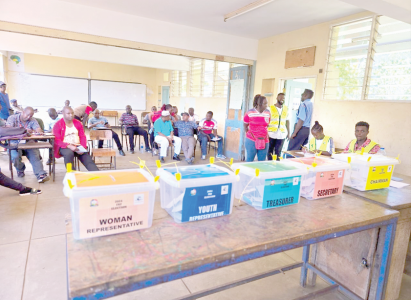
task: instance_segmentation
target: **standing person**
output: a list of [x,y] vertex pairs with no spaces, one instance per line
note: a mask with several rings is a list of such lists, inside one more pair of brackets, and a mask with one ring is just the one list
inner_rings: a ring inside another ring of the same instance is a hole
[[70,107],[70,100],[65,100],[65,102],[63,103],[65,103],[64,107],[60,110],[59,109],[58,114],[61,114],[65,106],[66,107]]
[[289,127],[289,121],[287,120],[288,114],[288,107],[284,104],[285,94],[280,92],[277,96],[277,101],[274,105],[270,106],[271,118],[270,123],[268,127],[269,143],[269,147],[267,155],[267,160],[273,160],[273,154],[277,156],[277,160],[280,160],[281,153],[282,149],[285,139],[288,135]]
[[301,103],[298,110],[297,114],[296,123],[294,127],[294,131],[289,141],[288,150],[301,150],[302,146],[307,143],[310,131],[310,127],[313,110],[313,105],[311,100],[314,94],[312,90],[306,88],[304,92],[301,96]]
[[380,146],[377,142],[373,141],[370,139],[368,139],[369,129],[370,125],[367,122],[361,121],[356,124],[355,129],[355,133],[356,139],[351,140],[350,142],[344,150],[345,153],[359,153],[361,152],[361,148],[364,148],[364,153],[375,154],[380,150]]
[[186,162],[191,165],[193,163],[194,159],[193,155],[196,142],[194,138],[194,130],[200,127],[194,122],[189,120],[189,114],[185,111],[182,115],[182,121],[175,122],[174,126],[178,129],[179,133],[179,137],[182,141],[182,147],[184,154]]
[[[25,149],[27,150],[10,150],[10,155],[18,174],[18,177],[24,177],[25,173],[24,172],[26,168],[22,160],[23,151],[26,155],[32,166],[35,175],[39,183],[43,183],[49,180],[47,173],[44,169],[41,160],[40,153],[39,149]],[[33,118],[34,112],[33,107],[26,107],[22,113],[13,115],[7,118],[6,127],[12,127],[25,128],[29,134],[36,133],[40,134],[43,132],[41,129],[39,124],[35,118]],[[26,144],[35,143],[35,141],[27,141]]]
[[[96,102],[93,101],[88,104],[90,105],[81,105],[75,108],[74,109],[74,118],[79,121],[82,122],[83,126],[86,126],[87,124],[90,113],[94,111],[97,107],[98,106]],[[67,107],[66,105],[63,109]]]
[[9,97],[7,93],[6,92],[6,85],[4,82],[0,81],[0,104],[2,107],[2,109],[0,111],[0,119],[7,120],[7,119],[10,115],[10,111],[11,107],[10,106]]
[[[100,116],[100,112],[97,108],[94,112],[94,117],[88,120],[88,128],[92,130],[97,130],[97,128],[111,128],[111,127],[106,118],[102,116]],[[119,153],[121,156],[125,156],[125,154],[123,150],[122,151],[122,146],[117,133],[110,129],[112,132],[112,136],[118,148]],[[98,143],[98,148],[103,148],[104,140],[99,140]]]
[[22,106],[18,104],[16,99],[11,99],[13,100],[10,100],[11,105],[10,107],[12,111],[13,109],[14,114],[20,113],[24,110]]
[[52,132],[52,130],[54,126],[55,123],[61,119],[58,115],[57,111],[53,108],[49,108],[48,111],[49,118],[50,119],[46,120],[44,128],[45,132]]
[[200,120],[199,116],[198,115],[194,113],[194,108],[189,108],[189,112],[188,110],[189,116],[189,121],[192,121],[198,124]]
[[74,157],[77,157],[82,163],[88,171],[99,171],[98,167],[95,164],[88,152],[82,152],[79,148],[81,145],[86,151],[87,147],[87,140],[82,123],[74,118],[74,110],[70,107],[65,107],[63,110],[63,118],[56,122],[53,128],[53,132],[55,136],[54,152],[56,158],[64,157],[64,162],[67,169],[67,164],[71,163],[73,171],[77,169],[74,163]]
[[173,160],[182,161],[179,157],[179,152],[180,154],[182,139],[176,136],[175,138],[172,124],[170,120],[170,113],[167,109],[162,112],[161,118],[157,119],[154,124],[155,142],[161,145],[160,154],[160,160],[163,164],[165,161],[164,159],[167,154],[167,150],[168,146],[171,146],[174,140],[174,153]]
[[310,140],[308,145],[307,145],[302,149],[304,153],[310,153],[314,154],[320,151],[321,151],[321,154],[327,156],[331,156],[335,150],[334,145],[333,138],[324,134],[323,126],[318,123],[320,122],[316,121],[315,122],[315,123],[311,130],[311,132],[313,136]]
[[223,159],[227,158],[223,154],[223,138],[217,134],[217,121],[213,117],[213,111],[208,111],[205,118],[201,120],[199,124],[201,128],[199,132],[198,137],[200,140],[201,149],[202,155],[201,159],[204,160],[206,159],[207,149],[207,145],[208,141],[213,140],[217,141],[218,145],[217,153],[216,158]]
[[267,108],[268,104],[267,98],[259,94],[254,97],[253,104],[254,108],[249,110],[244,117],[244,129],[246,133],[245,143],[246,155],[246,161],[250,162],[254,161],[256,154],[258,161],[264,161],[267,155],[268,147],[268,126],[270,122],[271,114]]
[[130,153],[134,155],[134,135],[142,135],[144,138],[146,152],[151,152],[151,150],[148,141],[148,136],[147,131],[146,131],[139,126],[139,124],[137,116],[132,113],[132,108],[129,104],[126,107],[126,113],[123,113],[119,120],[121,126],[122,125],[126,125],[126,131],[129,136],[130,149]]
[[4,175],[0,169],[0,186],[2,186],[18,191],[20,196],[34,195],[41,194],[41,190],[38,190],[34,188],[23,186],[21,183],[17,182],[10,178]]

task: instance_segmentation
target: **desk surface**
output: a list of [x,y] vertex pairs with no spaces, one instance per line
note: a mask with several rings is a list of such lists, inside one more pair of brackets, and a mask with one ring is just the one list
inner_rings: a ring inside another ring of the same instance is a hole
[[186,271],[186,276],[193,274],[192,269],[197,268],[202,269],[208,264],[231,260],[238,262],[238,257],[263,251],[268,248],[279,247],[338,232],[389,220],[398,217],[399,213],[368,202],[347,194],[313,201],[301,199],[299,204],[270,210],[258,211],[247,205],[233,207],[233,214],[226,216],[202,221],[177,224],[170,216],[162,214],[162,218],[153,221],[153,225],[149,229],[84,240],[74,240],[71,231],[71,220],[67,220],[67,253],[69,292],[70,297],[93,294],[99,291],[122,288],[127,292],[125,286],[133,285],[134,289],[142,287],[139,283],[155,278],[165,277],[169,280],[175,279],[174,275]]
[[[345,186],[344,191],[349,193],[375,202],[380,205],[384,206],[388,208],[399,210],[409,208],[411,208],[411,185],[399,189],[394,187],[388,187],[390,188],[368,191],[359,191],[355,189]],[[411,184],[411,177],[403,175],[394,175],[404,180],[400,182]]]
[[8,140],[38,140],[51,139],[55,139],[55,136],[53,135],[30,135],[32,136],[28,136],[21,138],[8,138]]

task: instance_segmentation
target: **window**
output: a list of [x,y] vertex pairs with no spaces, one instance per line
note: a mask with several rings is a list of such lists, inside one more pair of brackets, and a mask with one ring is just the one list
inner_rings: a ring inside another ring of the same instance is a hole
[[411,100],[411,25],[383,16],[379,16],[332,27],[325,79],[323,98],[333,100]]
[[209,60],[201,59],[192,59],[190,65],[190,95],[193,97],[220,97],[224,98],[227,97],[230,63]]
[[172,73],[171,88],[171,96],[176,97],[180,97],[178,96],[185,97],[187,94],[187,72],[185,71],[173,71]]

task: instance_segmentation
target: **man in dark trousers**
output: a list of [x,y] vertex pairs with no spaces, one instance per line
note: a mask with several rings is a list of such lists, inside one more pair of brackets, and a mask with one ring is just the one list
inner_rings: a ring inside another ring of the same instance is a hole
[[288,150],[301,150],[303,145],[304,145],[308,142],[308,138],[310,133],[310,125],[312,117],[313,109],[313,104],[311,100],[313,98],[314,92],[309,89],[305,89],[304,93],[301,96],[301,103],[297,113],[297,116],[293,134],[291,135],[288,147]]

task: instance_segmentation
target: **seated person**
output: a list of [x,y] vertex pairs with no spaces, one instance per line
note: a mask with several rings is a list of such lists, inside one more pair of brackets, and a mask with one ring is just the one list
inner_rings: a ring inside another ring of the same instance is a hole
[[19,106],[16,99],[12,99],[11,101],[10,99],[11,106],[9,107],[13,110],[14,114],[17,114],[23,112],[23,108],[20,104]]
[[[74,118],[79,121],[82,122],[83,126],[86,126],[90,113],[97,109],[97,103],[93,101],[88,104],[90,105],[81,105],[75,108],[74,109]],[[63,109],[67,107],[66,105]]]
[[199,123],[200,119],[198,115],[194,113],[194,108],[189,108],[189,121],[192,121],[198,124]]
[[[93,130],[97,130],[97,128],[110,128],[108,121],[105,117],[101,116],[100,117],[100,112],[97,108],[94,112],[94,117],[88,120],[88,128]],[[118,134],[112,130],[112,136],[118,148],[119,152],[120,155],[125,156],[125,154],[123,150],[122,151],[122,146],[119,139]],[[98,143],[98,148],[103,148],[104,140],[99,140]]]
[[[1,118],[0,119],[0,127],[4,127],[6,123],[6,120],[5,120]],[[0,112],[2,110],[2,106],[0,101]]]
[[201,128],[198,135],[198,139],[200,140],[202,156],[200,159],[205,160],[207,152],[207,142],[214,138],[218,139],[217,144],[218,142],[218,147],[217,154],[216,158],[223,159],[227,158],[223,154],[223,138],[217,135],[217,123],[215,119],[213,119],[213,113],[214,112],[210,111],[206,113],[206,118],[202,119],[199,124]]
[[10,178],[4,175],[0,169],[0,186],[2,186],[18,191],[20,196],[34,195],[41,194],[41,190],[38,190],[34,188],[23,186],[21,183],[17,182]]
[[[25,150],[10,150],[10,155],[18,174],[18,177],[24,177],[25,164],[21,160],[23,153],[25,154],[33,167],[33,171],[39,183],[43,183],[49,180],[49,178],[45,170],[44,170],[40,155],[39,149],[29,149]],[[8,118],[6,123],[6,127],[14,127],[25,128],[29,134],[43,134],[39,124],[36,119],[33,119],[34,111],[32,107],[26,107],[23,112],[18,114],[12,115]],[[33,143],[36,141],[27,141],[27,143]]]
[[98,171],[98,169],[88,152],[82,152],[77,148],[81,146],[87,149],[87,139],[81,122],[74,119],[74,110],[70,107],[65,107],[63,110],[63,118],[56,122],[53,128],[53,132],[55,136],[54,152],[56,158],[64,157],[64,162],[66,166],[70,162],[73,170],[77,170],[74,162],[74,157],[77,157],[82,163],[88,171]]
[[178,115],[178,110],[177,106],[173,106],[172,108],[173,116],[175,117],[176,121],[180,121],[181,120],[181,116]]
[[182,141],[182,147],[184,154],[186,162],[191,165],[193,163],[194,159],[193,155],[196,142],[194,138],[194,130],[199,127],[195,122],[189,121],[189,114],[185,111],[182,115],[182,121],[178,121],[174,123],[174,127],[178,128],[179,136]]
[[171,116],[169,111],[165,110],[162,113],[161,118],[157,119],[154,125],[155,142],[161,145],[160,154],[160,160],[163,164],[165,161],[164,159],[167,154],[167,148],[172,145],[174,140],[174,153],[173,160],[181,161],[179,155],[181,148],[181,138],[174,136],[174,132],[172,124],[170,120]]
[[355,129],[355,133],[356,139],[352,140],[347,146],[344,150],[344,153],[359,153],[361,152],[361,148],[364,148],[364,153],[375,154],[380,150],[380,146],[375,142],[370,139],[366,138],[369,132],[369,124],[366,122],[361,121],[356,124]]
[[311,134],[314,136],[310,139],[308,145],[307,145],[302,149],[304,153],[310,153],[315,154],[313,153],[321,152],[321,154],[327,156],[331,156],[335,150],[333,140],[333,138],[329,136],[325,136],[323,132],[323,128],[322,125],[320,125],[318,121],[315,121],[315,123],[311,130]]
[[132,108],[129,104],[126,107],[126,113],[123,113],[119,120],[119,123],[126,126],[126,133],[129,135],[130,151],[131,154],[134,154],[134,135],[142,135],[144,138],[146,152],[151,152],[148,141],[148,136],[147,131],[146,131],[139,126],[139,124],[137,116],[132,113]]
[[152,126],[152,121],[151,116],[152,118],[152,113],[157,112],[157,108],[158,107],[154,106],[151,108],[151,112],[147,114],[146,115],[143,120],[143,124],[147,124],[148,126],[148,130],[150,130]]
[[55,123],[61,119],[61,117],[59,117],[57,112],[56,109],[52,108],[51,108],[49,109],[48,110],[48,114],[50,118],[51,119],[46,120],[44,127],[44,131],[47,132],[52,132],[52,130],[54,126]]

